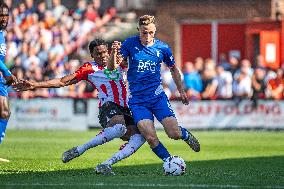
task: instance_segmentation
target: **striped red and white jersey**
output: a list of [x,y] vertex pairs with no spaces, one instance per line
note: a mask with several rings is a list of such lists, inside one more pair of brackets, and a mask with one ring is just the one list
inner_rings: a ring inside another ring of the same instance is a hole
[[[92,84],[93,87],[98,90],[99,106],[100,108],[105,102],[109,101],[113,102],[123,107],[127,107],[127,92],[125,84],[123,78],[123,69],[126,69],[122,66],[118,66],[117,71],[117,73],[113,72],[112,74],[108,76],[104,73],[106,69],[106,65],[105,67],[99,65],[95,62],[87,62],[82,65],[75,73],[76,77],[79,81],[84,80],[85,80]],[[117,78],[115,79],[110,79],[112,78]]]

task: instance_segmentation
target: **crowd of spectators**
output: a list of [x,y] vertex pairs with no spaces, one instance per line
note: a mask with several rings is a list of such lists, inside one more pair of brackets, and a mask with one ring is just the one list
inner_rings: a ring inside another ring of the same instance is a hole
[[[105,26],[116,16],[116,9],[111,7],[101,11],[101,0],[94,0],[90,1],[82,0],[77,1],[77,6],[74,10],[70,10],[62,4],[60,0],[52,0],[52,8],[48,8],[45,0],[35,4],[34,0],[26,0],[15,7],[11,8],[9,26],[8,24],[6,39],[7,45],[6,64],[19,79],[27,79],[39,81],[57,77],[61,77],[66,74],[73,73],[88,56],[88,52],[86,46],[93,37],[95,32],[103,31]],[[38,89],[34,91],[28,91],[21,93],[16,93],[11,90],[9,95],[23,98],[44,97],[83,97],[87,95],[91,96],[95,96],[86,83],[82,82],[80,84],[60,89]],[[12,1],[8,0],[7,4],[12,7]]]
[[[7,47],[6,63],[18,79],[26,79],[40,81],[63,76],[72,73],[85,61],[90,60],[87,49],[88,42],[94,37],[94,33],[104,33],[106,30],[106,25],[112,22],[117,22],[116,9],[111,6],[105,10],[101,10],[101,0],[81,0],[77,1],[77,7],[71,10],[63,5],[60,0],[52,0],[52,7],[47,8],[46,1],[43,0],[36,4],[31,0],[27,0],[12,9],[6,37]],[[221,100],[233,99],[237,101],[244,99],[252,99],[255,104],[257,99],[274,99],[279,100],[284,98],[284,90],[283,69],[272,70],[264,66],[261,55],[253,66],[248,59],[240,60],[234,57],[227,58],[225,54],[221,54],[218,63],[211,59],[196,58],[194,62],[185,62],[182,68],[184,85],[188,95],[191,100],[206,100],[223,99]],[[23,98],[46,97],[80,97],[85,98],[92,97],[96,97],[97,93],[87,82],[80,82],[79,84],[57,89],[37,89],[33,91],[27,91],[20,93],[11,90],[9,95]],[[163,85],[166,93],[171,100],[180,97],[170,73],[169,69],[162,67],[162,75]],[[12,6],[12,0],[7,0],[8,5]]]
[[[225,100],[232,99],[237,101],[237,102],[243,99],[251,99],[256,106],[257,99],[272,99],[279,100],[284,98],[284,87],[283,68],[279,68],[275,70],[265,67],[262,56],[258,56],[254,67],[249,60],[245,59],[239,60],[234,57],[230,57],[227,61],[225,54],[221,54],[218,63],[215,62],[211,59],[204,60],[200,57],[196,58],[194,62],[186,62],[183,67],[184,85],[189,98],[193,100],[216,100],[214,99]],[[163,71],[166,82],[164,84],[167,94],[171,98],[176,98],[177,96],[176,89],[172,87],[174,81],[169,80],[170,76],[165,69]]]

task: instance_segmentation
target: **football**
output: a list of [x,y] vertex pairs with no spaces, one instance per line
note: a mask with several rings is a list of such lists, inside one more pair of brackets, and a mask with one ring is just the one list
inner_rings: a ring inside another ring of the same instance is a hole
[[175,156],[171,156],[166,159],[163,164],[163,168],[165,175],[175,176],[179,176],[184,174],[186,170],[186,164],[184,160],[181,157],[174,155]]

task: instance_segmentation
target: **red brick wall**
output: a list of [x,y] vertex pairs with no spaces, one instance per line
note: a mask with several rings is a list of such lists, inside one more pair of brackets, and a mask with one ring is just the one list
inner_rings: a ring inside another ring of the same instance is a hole
[[199,20],[213,20],[211,19],[220,20],[228,19],[245,20],[250,20],[256,17],[261,18],[271,18],[271,0],[157,0],[156,5],[156,17],[158,29],[158,38],[166,42],[171,46],[174,52],[176,43],[175,42],[175,30],[181,21],[190,19]]

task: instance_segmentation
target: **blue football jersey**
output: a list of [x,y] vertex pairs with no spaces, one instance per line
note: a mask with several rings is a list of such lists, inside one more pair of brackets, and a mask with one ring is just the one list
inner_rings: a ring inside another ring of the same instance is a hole
[[[4,32],[0,30],[0,70],[2,73],[2,75],[7,76],[11,75],[11,73],[7,68],[5,64],[6,49],[6,45],[5,41]],[[0,77],[0,96],[8,96],[7,87],[4,83],[5,83],[5,79],[1,76]]]
[[5,64],[6,48],[5,38],[4,36],[4,32],[0,30],[0,70],[4,76],[10,76],[11,74],[11,73],[8,69]]
[[4,32],[0,30],[0,59],[3,63],[5,62],[6,50],[6,45],[5,41]]
[[175,63],[170,47],[165,43],[157,39],[156,38],[153,45],[149,46],[142,45],[140,41],[139,36],[134,36],[129,38],[128,38],[123,42],[121,47],[120,52],[123,58],[128,58],[128,67],[127,78],[129,83],[130,95],[130,103],[132,100],[132,98],[138,101],[144,102],[148,99],[152,99],[158,97],[162,93],[164,93],[163,88],[161,82],[161,72],[160,74],[161,63],[163,62],[169,67],[173,66]]
[[[0,64],[1,69],[0,70],[4,70],[3,69],[7,70],[6,66],[4,62],[5,62],[6,50],[6,45],[5,41],[4,32],[0,30],[0,62],[1,66]],[[0,77],[0,81],[4,82],[3,81],[3,78]],[[2,74],[4,74],[3,71]]]

